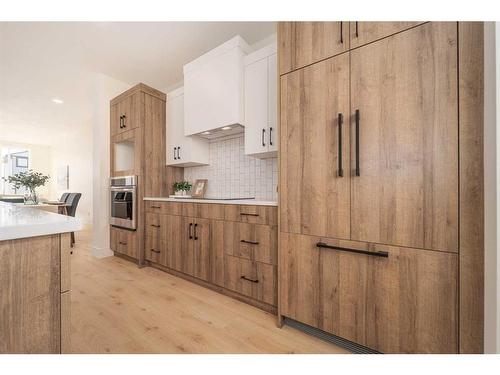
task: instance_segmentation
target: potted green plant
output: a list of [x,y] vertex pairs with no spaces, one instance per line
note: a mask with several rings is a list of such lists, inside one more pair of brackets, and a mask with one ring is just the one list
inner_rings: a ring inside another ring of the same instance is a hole
[[33,170],[29,170],[29,171],[17,173],[7,178],[8,182],[12,185],[14,189],[18,190],[22,187],[26,188],[28,192],[25,196],[25,204],[38,204],[38,197],[36,193],[36,188],[44,185],[48,181],[50,177],[39,172],[34,172]]
[[188,194],[186,193],[191,189],[192,185],[190,182],[186,181],[182,181],[180,182],[175,182],[173,185],[173,187],[175,195],[180,195],[184,196]]

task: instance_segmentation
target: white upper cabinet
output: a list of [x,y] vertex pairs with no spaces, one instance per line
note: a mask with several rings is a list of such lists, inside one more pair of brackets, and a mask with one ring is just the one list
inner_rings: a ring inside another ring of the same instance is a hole
[[239,35],[184,66],[184,112],[185,116],[184,135],[198,134],[220,128],[243,123],[244,119],[244,104],[243,100],[244,90],[244,56],[251,50],[247,43]]
[[196,136],[189,137],[184,135],[184,91],[182,87],[167,94],[166,119],[167,119],[166,144],[166,155],[167,165],[174,166],[184,167],[209,164],[209,145],[207,141]]
[[277,156],[278,144],[277,111],[277,61],[276,54],[277,50],[276,43],[249,54],[245,59],[244,79],[244,111],[245,117],[244,121],[245,131],[245,154],[263,158]]

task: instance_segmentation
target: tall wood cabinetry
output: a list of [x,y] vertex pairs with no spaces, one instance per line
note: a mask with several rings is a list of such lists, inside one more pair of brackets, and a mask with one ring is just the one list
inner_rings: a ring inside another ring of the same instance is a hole
[[[401,353],[449,353],[482,351],[482,312],[473,305],[482,302],[482,226],[460,227],[460,221],[475,219],[482,223],[482,179],[471,175],[473,169],[461,170],[461,164],[473,165],[482,169],[482,116],[475,122],[464,116],[472,109],[461,106],[461,78],[469,84],[463,93],[470,104],[482,105],[482,91],[469,88],[482,87],[482,75],[473,70],[461,73],[479,58],[471,45],[460,40],[482,40],[482,26],[473,28],[460,23],[366,22],[333,23],[279,23],[280,106],[280,197],[279,314],[382,352]],[[477,242],[464,244],[460,239],[475,236]],[[468,285],[471,281],[477,288],[477,295],[473,296]],[[469,138],[459,138],[465,131]]]
[[136,259],[142,264],[144,258],[143,251],[144,211],[143,196],[164,196],[170,194],[172,183],[177,179],[182,178],[183,172],[182,168],[166,167],[166,94],[140,83],[111,100],[110,115],[111,148],[110,146],[111,177],[134,175],[138,176],[137,185],[137,230],[133,231],[115,227],[111,227],[110,238],[111,249],[117,253]]

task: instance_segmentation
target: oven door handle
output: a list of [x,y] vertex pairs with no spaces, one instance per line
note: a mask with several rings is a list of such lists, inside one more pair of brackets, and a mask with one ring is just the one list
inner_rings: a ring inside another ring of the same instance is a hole
[[135,193],[136,191],[136,189],[134,188],[118,188],[112,187],[109,189],[113,192],[130,192]]

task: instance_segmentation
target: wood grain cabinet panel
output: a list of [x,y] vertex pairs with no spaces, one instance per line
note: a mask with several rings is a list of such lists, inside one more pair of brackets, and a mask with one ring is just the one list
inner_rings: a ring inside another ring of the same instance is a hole
[[133,258],[137,259],[138,257],[137,232],[128,230],[115,227],[110,227],[110,244],[111,250],[127,256]]
[[350,189],[349,80],[349,56],[344,54],[288,74],[281,77],[281,152],[280,179],[281,231],[299,233],[342,238],[350,238]]
[[[426,24],[351,51],[351,105],[352,109],[351,138],[356,139],[356,111],[359,111],[359,177],[353,172],[358,159],[355,146],[351,150],[351,239],[355,240],[454,252],[458,251],[458,138],[457,65],[457,23],[437,23]],[[296,193],[284,198],[285,215],[292,199],[298,197]],[[285,181],[291,184],[293,177],[286,177],[289,169],[285,169]],[[290,149],[288,159],[299,152]],[[287,123],[281,133],[287,133]],[[292,218],[299,214],[293,212]]]
[[[282,244],[280,265],[281,311],[284,315],[384,353],[457,353],[457,254],[369,244],[343,240],[334,240],[310,236],[281,233]],[[319,241],[329,245],[374,252],[387,251],[388,258],[316,247]]]
[[61,353],[61,322],[60,235],[49,236],[35,237],[17,240],[0,241],[0,353],[43,354],[50,354]]
[[278,24],[279,48],[279,73],[283,74],[341,53],[349,49],[349,22],[281,22]]
[[241,294],[261,301],[271,305],[276,305],[276,277],[275,266],[251,261],[227,255],[225,257],[225,287]]
[[164,219],[166,215],[146,213],[145,224],[145,235],[144,254],[146,260],[166,266],[168,265],[169,255],[166,244],[166,238],[165,234],[167,230],[165,229],[166,224]]
[[142,92],[136,92],[135,94],[124,97],[121,101],[111,104],[111,135],[113,136],[136,128],[140,126],[141,121],[143,98]]
[[182,229],[180,263],[181,272],[185,273],[191,276],[207,281],[210,279],[210,221],[205,219],[186,217],[182,217]]
[[65,233],[60,235],[60,272],[61,276],[60,291],[61,293],[69,291],[71,288],[71,258],[72,252],[70,235],[69,233]]
[[224,228],[223,241],[225,253],[237,257],[269,264],[273,265],[277,265],[277,226],[273,226],[253,224],[233,222],[224,222]]
[[71,349],[71,291],[67,291],[61,294],[61,354],[69,354],[72,352]]
[[363,45],[392,35],[416,26],[423,23],[421,22],[409,22],[350,22],[350,48],[355,48]]
[[270,225],[277,225],[277,207],[273,206],[261,206],[239,205],[225,205],[225,213],[224,217],[226,221],[236,221],[255,224]]

